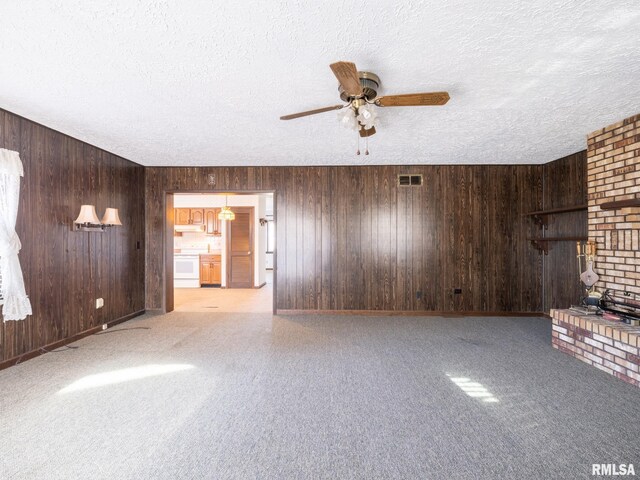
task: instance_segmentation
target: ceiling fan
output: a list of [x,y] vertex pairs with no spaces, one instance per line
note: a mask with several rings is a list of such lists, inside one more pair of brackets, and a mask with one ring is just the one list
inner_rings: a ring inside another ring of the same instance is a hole
[[329,65],[338,80],[340,97],[346,103],[297,113],[280,117],[281,120],[288,120],[345,108],[349,108],[347,114],[342,118],[342,122],[357,129],[361,137],[370,137],[376,133],[375,126],[376,113],[372,106],[383,107],[426,106],[437,106],[446,104],[450,97],[447,92],[437,92],[393,95],[377,97],[380,80],[376,74],[370,72],[358,71],[354,63],[341,61]]

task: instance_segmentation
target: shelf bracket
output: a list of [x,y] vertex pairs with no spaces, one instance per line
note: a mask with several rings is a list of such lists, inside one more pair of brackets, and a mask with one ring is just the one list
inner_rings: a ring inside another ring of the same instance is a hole
[[541,240],[540,239],[536,240],[531,240],[531,242],[532,246],[538,250],[539,254],[545,253],[544,254],[544,255],[548,255],[549,247],[549,242],[545,240]]
[[548,215],[544,214],[533,214],[532,217],[535,224],[542,228],[547,229],[548,227]]

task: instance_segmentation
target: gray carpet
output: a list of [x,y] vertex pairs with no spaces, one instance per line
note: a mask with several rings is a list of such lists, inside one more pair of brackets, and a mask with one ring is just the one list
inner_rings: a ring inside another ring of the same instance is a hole
[[318,316],[271,317],[265,314],[174,313],[161,316],[147,315],[75,343],[78,349],[48,354],[0,372],[0,479],[265,479],[314,478],[322,479],[591,478],[592,463],[632,463],[640,471],[640,390],[550,348],[550,320],[539,318],[481,318]]

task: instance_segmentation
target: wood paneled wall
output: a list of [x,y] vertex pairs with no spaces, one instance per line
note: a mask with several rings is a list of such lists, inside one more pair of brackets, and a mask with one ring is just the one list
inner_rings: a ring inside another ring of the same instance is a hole
[[[144,169],[139,165],[8,112],[0,109],[0,147],[18,151],[23,162],[25,174],[21,182],[20,204],[16,229],[23,245],[19,256],[24,275],[26,291],[32,303],[33,314],[23,321],[0,323],[0,362],[18,358],[41,347],[66,339],[104,323],[115,321],[144,310]],[[100,216],[108,206],[118,207],[123,226],[110,228],[106,233],[72,232],[71,225],[83,203],[94,204]],[[105,299],[105,307],[96,311],[95,300],[98,296]]]
[[[579,278],[575,241],[552,242],[548,255],[544,256],[543,277],[543,306],[545,313],[554,308],[567,308],[573,304],[578,304],[584,294],[584,290]],[[550,209],[587,204],[587,162],[585,150],[543,165],[544,191],[543,209]],[[550,237],[577,236],[587,236],[587,211],[569,212],[550,216],[546,235]]]
[[[542,312],[542,258],[526,239],[539,231],[534,223],[521,214],[541,208],[543,197],[543,167],[539,165],[513,166],[412,166],[180,168],[146,168],[147,264],[147,309],[164,309],[163,235],[165,191],[276,191],[277,269],[277,309],[282,310],[364,310],[470,312]],[[398,173],[424,174],[424,186],[415,188],[397,187]],[[216,185],[212,187],[207,182],[208,174],[215,174]],[[459,296],[453,293],[454,287],[463,290]]]

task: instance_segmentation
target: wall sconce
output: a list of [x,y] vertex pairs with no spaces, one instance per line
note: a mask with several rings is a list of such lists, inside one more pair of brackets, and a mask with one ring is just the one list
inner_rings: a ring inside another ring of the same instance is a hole
[[104,232],[106,227],[110,227],[115,225],[122,226],[119,216],[117,208],[107,208],[101,222],[98,218],[94,205],[82,205],[80,212],[74,223],[74,231],[89,231]]

